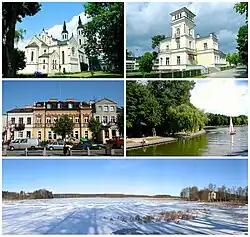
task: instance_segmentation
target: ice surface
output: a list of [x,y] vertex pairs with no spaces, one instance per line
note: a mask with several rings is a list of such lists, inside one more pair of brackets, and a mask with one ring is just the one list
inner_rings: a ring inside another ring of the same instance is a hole
[[[164,200],[130,199],[86,198],[70,199],[33,200],[13,201],[3,201],[3,234],[242,234],[248,232],[248,207],[246,206],[236,208],[228,207],[217,204],[208,204],[193,202],[174,201]],[[180,220],[180,223],[160,221],[160,222],[141,223],[130,219],[131,217],[157,214],[163,211],[185,211],[188,209],[205,209],[209,209],[209,214],[203,213],[199,213],[194,220]],[[122,221],[121,217],[126,219]]]

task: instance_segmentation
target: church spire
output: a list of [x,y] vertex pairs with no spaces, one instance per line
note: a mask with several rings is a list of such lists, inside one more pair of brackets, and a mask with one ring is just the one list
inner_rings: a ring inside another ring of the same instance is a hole
[[66,28],[66,24],[64,20],[63,29],[63,30],[61,34],[62,34],[62,38],[63,40],[67,40],[68,38],[68,32]]
[[78,25],[77,29],[82,28],[83,28],[83,25],[80,17],[79,15]]

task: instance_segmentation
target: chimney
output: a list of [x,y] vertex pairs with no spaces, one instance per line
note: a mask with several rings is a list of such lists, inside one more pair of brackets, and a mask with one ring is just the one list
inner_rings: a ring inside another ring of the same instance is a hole
[[200,34],[198,33],[196,36],[196,38],[200,38]]

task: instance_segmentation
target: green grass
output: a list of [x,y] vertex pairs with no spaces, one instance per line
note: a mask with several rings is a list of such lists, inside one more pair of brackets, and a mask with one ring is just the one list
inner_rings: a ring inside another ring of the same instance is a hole
[[113,78],[111,77],[118,78],[122,78],[123,76],[122,74],[118,74],[107,72],[99,71],[95,71],[93,76],[92,77],[91,72],[87,71],[88,72],[83,72],[68,74],[62,74],[58,75],[52,74],[47,77],[60,78],[70,78],[74,77],[83,78],[97,78],[95,77],[103,78],[107,77],[108,78]]

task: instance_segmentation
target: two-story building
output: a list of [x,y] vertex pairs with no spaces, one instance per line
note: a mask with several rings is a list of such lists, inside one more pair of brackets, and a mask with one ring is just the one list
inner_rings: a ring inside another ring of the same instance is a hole
[[119,133],[118,128],[116,124],[117,119],[117,115],[119,112],[119,108],[117,103],[109,99],[104,98],[95,102],[92,106],[93,106],[93,117],[102,124],[102,131],[100,135],[101,140],[104,144],[108,140],[113,138],[119,136]]
[[7,140],[11,140],[19,138],[32,138],[33,120],[33,111],[32,106],[27,106],[23,108],[17,108],[7,111],[6,116],[6,123],[5,128],[3,132],[5,132],[5,139]]
[[73,120],[74,124],[74,128],[73,132],[71,136],[78,140],[83,137],[90,139],[92,138],[92,134],[88,127],[88,122],[92,115],[92,108],[90,104],[85,102],[78,102],[73,99],[68,99],[65,101],[59,101],[56,99],[51,99],[46,102],[38,102],[34,104],[33,111],[33,119],[34,121],[33,136],[40,139],[45,141],[50,140],[55,140],[61,138],[61,136],[59,136],[52,131],[53,124],[60,118],[58,117],[67,116]]

